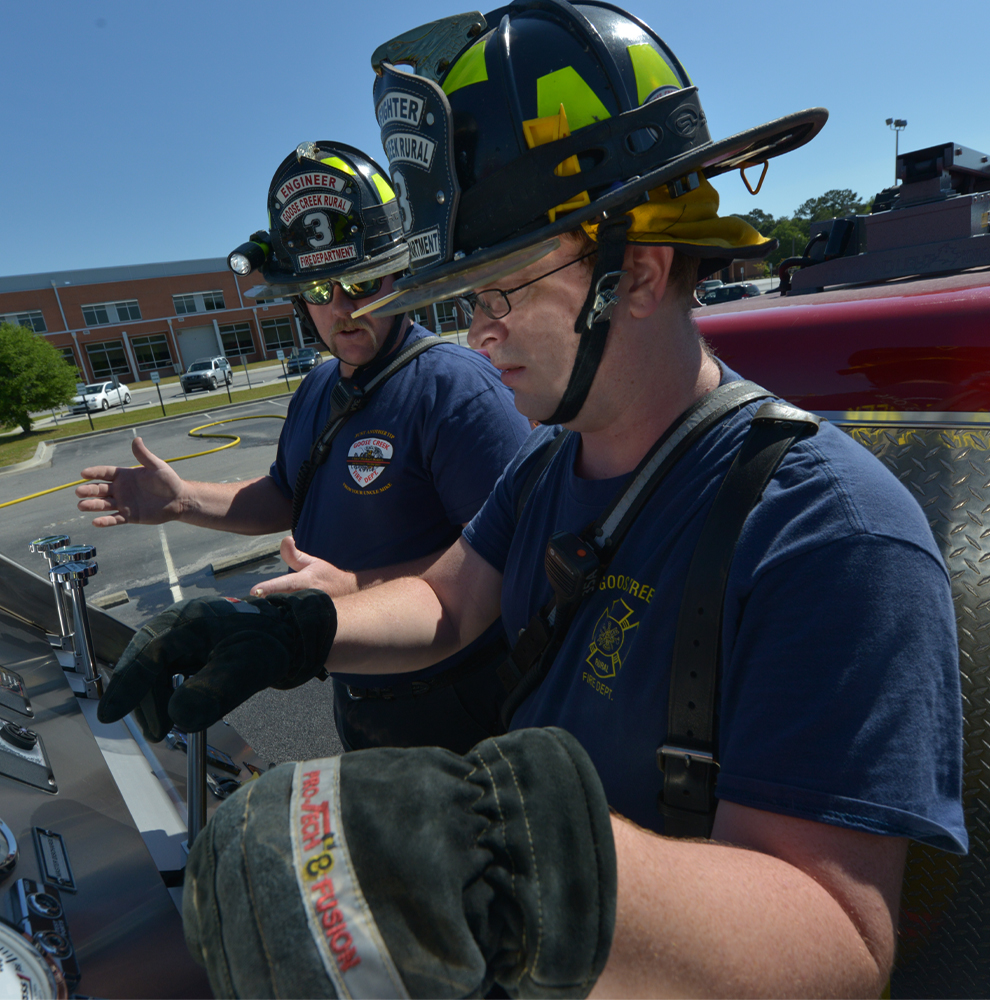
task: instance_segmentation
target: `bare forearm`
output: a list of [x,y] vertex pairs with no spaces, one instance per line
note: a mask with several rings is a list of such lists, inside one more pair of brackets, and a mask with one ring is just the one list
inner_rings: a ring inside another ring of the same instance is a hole
[[456,652],[462,645],[456,629],[447,617],[433,589],[424,581],[414,576],[395,580],[337,599],[338,630],[327,665],[327,670],[349,673],[401,673],[424,668]]
[[342,571],[350,588],[345,593],[352,593],[405,577],[417,577],[427,571],[443,554],[447,550],[441,549],[422,557],[402,563],[354,572]]
[[618,904],[616,930],[608,963],[593,996],[878,996],[886,981],[893,952],[893,931],[883,900],[865,893],[856,901],[863,928],[886,928],[890,934],[862,934],[855,920],[818,879],[782,859],[757,851],[717,843],[659,838],[615,816],[613,823],[618,861]]
[[460,538],[424,572],[424,578],[410,577],[393,580],[337,600],[338,631],[326,668],[331,671],[362,673],[398,673],[422,669],[467,646],[498,618],[500,611],[501,576]]
[[178,520],[202,527],[248,535],[263,534],[289,529],[291,525],[291,501],[284,496],[269,476],[229,483],[217,483],[185,481]]

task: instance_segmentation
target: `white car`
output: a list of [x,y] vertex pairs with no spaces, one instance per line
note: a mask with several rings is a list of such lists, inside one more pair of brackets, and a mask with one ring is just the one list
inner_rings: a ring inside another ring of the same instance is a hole
[[131,399],[128,387],[121,383],[116,384],[110,380],[106,382],[89,384],[83,387],[78,395],[72,398],[71,405],[71,413],[83,413],[94,410],[107,410],[112,406],[130,403]]

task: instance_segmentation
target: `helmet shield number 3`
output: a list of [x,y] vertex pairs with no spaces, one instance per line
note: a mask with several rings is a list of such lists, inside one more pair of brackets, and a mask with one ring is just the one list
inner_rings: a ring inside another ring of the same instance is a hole
[[272,194],[272,208],[278,215],[278,225],[297,274],[315,273],[332,266],[363,258],[363,233],[360,227],[351,224],[360,216],[360,191],[350,177],[319,162],[303,161],[299,169],[284,177]]
[[383,61],[374,88],[376,114],[398,204],[404,236],[408,245],[412,270],[443,263],[451,259],[454,223],[460,196],[460,189],[454,167],[452,143],[452,117],[449,103],[441,88],[427,78],[396,71],[390,63]]

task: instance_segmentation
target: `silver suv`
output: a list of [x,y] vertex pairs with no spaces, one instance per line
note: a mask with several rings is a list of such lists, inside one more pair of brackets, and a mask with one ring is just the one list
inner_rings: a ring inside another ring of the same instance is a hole
[[198,389],[212,390],[216,388],[221,380],[228,386],[232,380],[232,371],[229,361],[224,357],[218,357],[197,359],[180,378],[181,387],[184,392],[188,392]]

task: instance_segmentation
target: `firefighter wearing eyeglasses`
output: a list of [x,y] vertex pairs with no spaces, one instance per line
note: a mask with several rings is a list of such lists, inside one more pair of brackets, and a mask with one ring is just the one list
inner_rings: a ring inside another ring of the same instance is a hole
[[[968,846],[961,801],[961,698],[951,590],[943,561],[918,502],[864,449],[837,429],[744,380],[709,352],[691,319],[695,283],[736,257],[762,257],[773,247],[742,220],[720,216],[711,176],[760,164],[809,142],[825,123],[825,109],[809,109],[718,139],[710,135],[697,88],[661,37],[636,17],[600,0],[518,0],[485,14],[464,13],[404,32],[373,54],[375,110],[406,227],[412,269],[377,315],[462,295],[473,312],[470,343],[488,352],[521,412],[547,425],[531,435],[463,534],[426,573],[342,597],[317,615],[300,599],[286,633],[264,626],[273,647],[311,649],[308,671],[412,671],[468,642],[501,616],[514,647],[508,731],[459,756],[428,748],[375,749],[273,770],[223,804],[192,847],[183,888],[186,939],[223,995],[485,997],[496,983],[508,997],[725,996],[880,996],[894,960],[898,898],[909,840],[956,855]],[[246,616],[206,608],[232,646],[229,661],[209,656],[195,677],[233,676],[246,664],[232,650],[274,606]],[[103,699],[117,714],[144,692],[137,654]],[[309,878],[307,865],[321,857],[332,833],[333,866],[325,878]],[[176,648],[191,631],[184,619],[168,633]]]
[[[80,510],[96,512],[95,525],[185,523],[250,535],[293,529],[281,552],[294,573],[257,585],[255,596],[318,587],[336,597],[396,576],[424,571],[459,535],[462,527],[480,508],[502,470],[530,432],[488,358],[453,343],[436,344],[415,357],[352,408],[323,455],[315,456],[313,447],[334,417],[332,395],[346,387],[359,395],[401,355],[430,334],[407,316],[353,318],[352,311],[392,292],[393,278],[407,267],[409,255],[402,233],[399,205],[384,170],[363,153],[340,142],[303,143],[278,166],[268,192],[269,232],[258,233],[229,257],[230,268],[243,274],[258,269],[265,283],[252,291],[258,298],[291,297],[302,328],[327,346],[337,361],[314,368],[293,395],[270,471],[255,479],[226,484],[187,482],[136,438],[133,447],[140,468],[98,467],[82,470],[88,483],[76,489]],[[507,654],[501,624],[496,623],[466,649],[408,677],[340,676],[333,680],[335,722],[345,749],[382,745],[442,745],[463,751],[500,728],[499,705],[506,692],[494,673]]]

